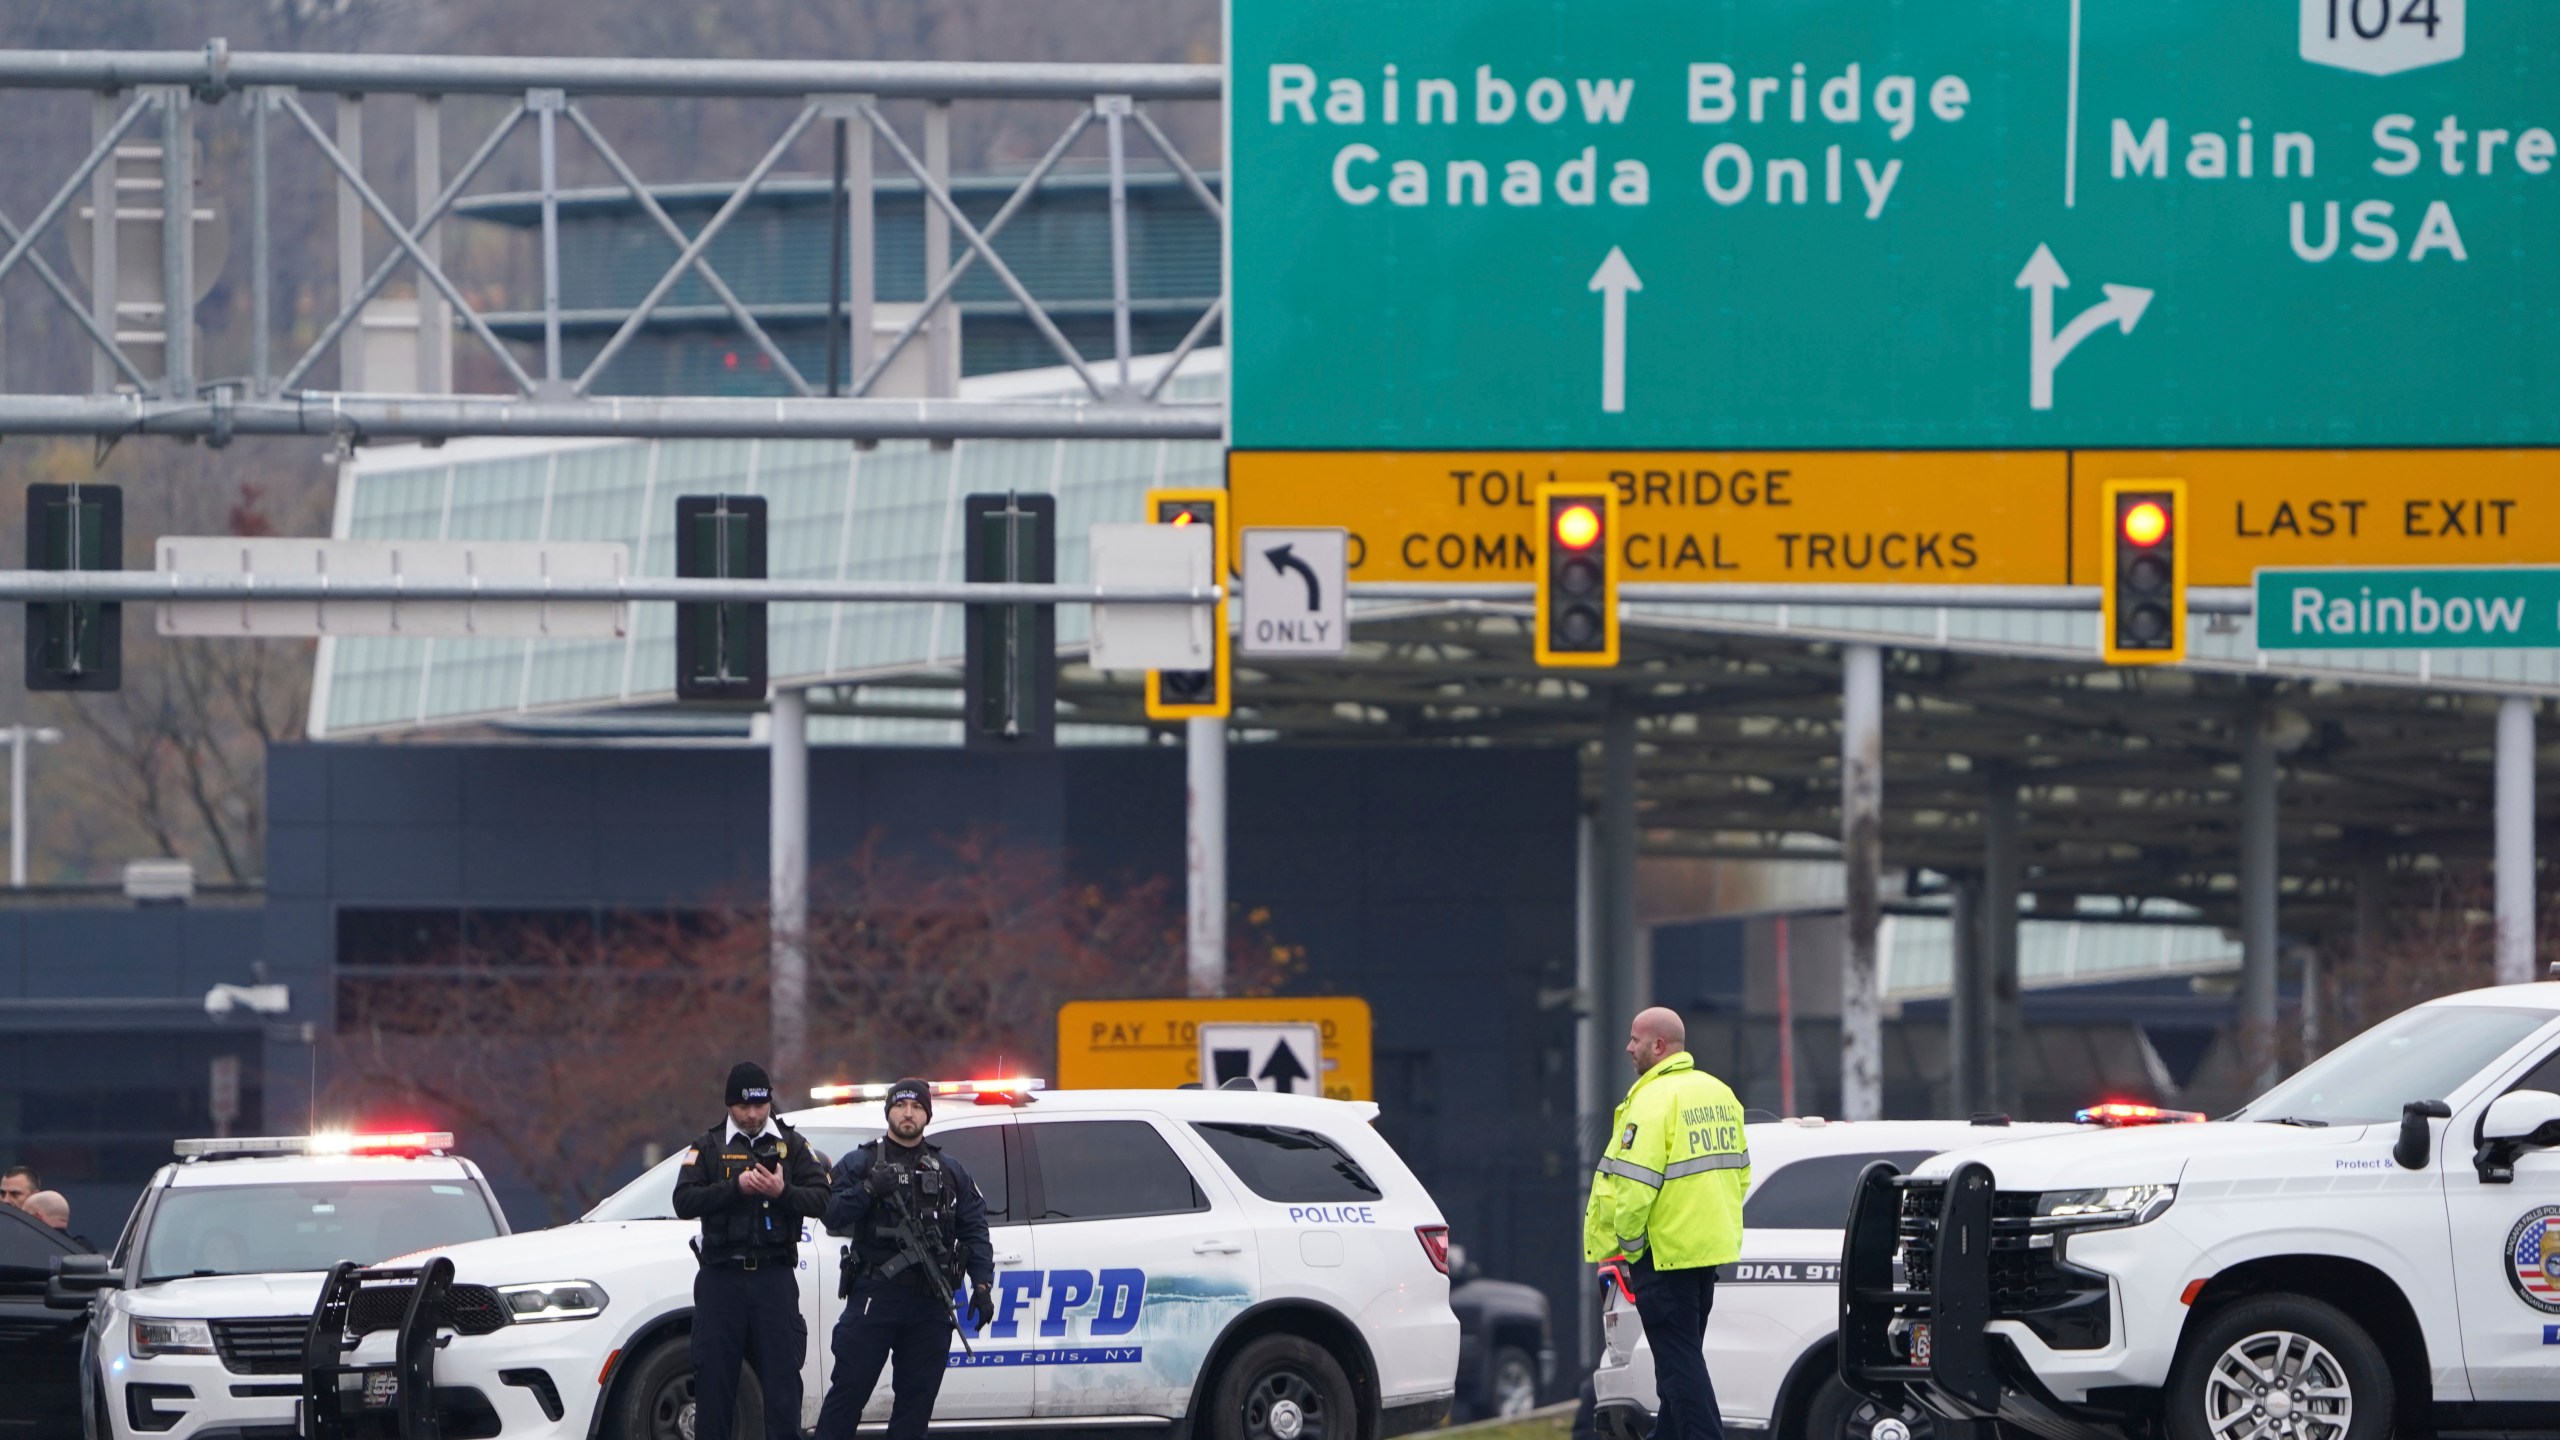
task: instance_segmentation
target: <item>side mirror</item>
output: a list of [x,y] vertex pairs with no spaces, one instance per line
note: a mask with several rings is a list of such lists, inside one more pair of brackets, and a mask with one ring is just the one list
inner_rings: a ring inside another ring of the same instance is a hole
[[45,1305],[51,1309],[86,1310],[99,1292],[123,1286],[122,1274],[111,1268],[107,1257],[96,1255],[66,1255],[55,1260],[44,1290]]
[[2393,1159],[2403,1168],[2413,1171],[2424,1170],[2429,1162],[2432,1146],[2431,1121],[2450,1118],[2450,1109],[2443,1100],[2423,1100],[2404,1103],[2400,1133],[2392,1151]]
[[2496,1098],[2483,1116],[2474,1164],[2482,1184],[2512,1184],[2514,1161],[2524,1149],[2560,1146],[2560,1095],[2538,1090],[2517,1090]]

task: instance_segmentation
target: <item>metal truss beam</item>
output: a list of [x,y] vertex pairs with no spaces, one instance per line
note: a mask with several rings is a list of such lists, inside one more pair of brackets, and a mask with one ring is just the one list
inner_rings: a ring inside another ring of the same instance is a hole
[[551,87],[585,95],[779,97],[852,92],[888,98],[1089,100],[1098,93],[1126,94],[1140,99],[1217,100],[1223,95],[1222,69],[1212,65],[1060,63],[690,60],[232,52],[218,39],[199,51],[0,51],[0,88],[118,90],[143,85],[188,86],[212,98],[249,86],[277,86],[336,93],[506,94]]
[[311,393],[275,400],[234,400],[219,392],[204,401],[169,401],[133,396],[0,395],[0,435],[177,436],[224,442],[235,435],[343,436],[352,442],[399,439],[439,440],[477,436],[664,439],[697,438],[860,440],[1081,438],[1159,440],[1219,440],[1224,434],[1224,407],[1003,401],[720,397],[635,397],[543,402],[500,396],[399,396]]
[[143,571],[0,571],[0,601],[151,603],[155,602],[308,603],[315,601],[630,602],[1113,604],[1210,605],[1224,597],[1222,589],[1108,589],[1089,585],[764,579],[693,579],[664,577],[574,578],[371,577]]

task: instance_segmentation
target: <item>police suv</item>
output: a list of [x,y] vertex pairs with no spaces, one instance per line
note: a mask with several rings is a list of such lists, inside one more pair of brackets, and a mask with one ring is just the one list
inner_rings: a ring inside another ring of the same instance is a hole
[[[958,1159],[983,1188],[996,1258],[995,1317],[983,1332],[955,1338],[934,1418],[938,1428],[1184,1427],[1207,1440],[1372,1440],[1438,1422],[1452,1399],[1459,1333],[1449,1302],[1446,1224],[1428,1194],[1373,1127],[1375,1105],[1241,1091],[1042,1091],[1036,1081],[942,1082],[928,1139]],[[483,1396],[495,1410],[486,1429],[444,1427],[446,1440],[485,1436],[681,1440],[693,1433],[690,1329],[696,1224],[672,1217],[677,1156],[651,1169],[573,1225],[441,1249],[458,1288],[547,1294],[552,1302],[489,1333],[448,1333],[433,1356],[436,1394]],[[806,1347],[803,1426],[812,1425],[830,1378],[842,1239],[804,1227],[799,1264]],[[829,1163],[884,1131],[882,1085],[821,1087],[814,1098],[837,1102],[784,1116]],[[751,1372],[741,1382],[738,1435],[759,1433],[762,1394]],[[397,1337],[366,1335],[352,1360],[382,1361]],[[882,1383],[865,1418],[883,1420],[892,1395]]]
[[[1745,1200],[1742,1258],[1720,1270],[1703,1346],[1722,1417],[1728,1429],[1773,1432],[1790,1440],[1869,1440],[1885,1418],[1911,1419],[1856,1395],[1840,1383],[1835,1346],[1842,1230],[1852,1190],[1867,1164],[1886,1159],[1905,1169],[1945,1149],[1981,1142],[1987,1136],[2012,1137],[2069,1130],[2067,1125],[1986,1126],[1955,1121],[1830,1122],[1809,1117],[1746,1126],[1753,1181]],[[1653,1353],[1629,1294],[1626,1270],[1615,1261],[1603,1266],[1603,1353],[1592,1380],[1600,1432],[1622,1440],[1647,1434],[1659,1405]]]
[[256,1440],[294,1436],[306,1328],[324,1273],[343,1259],[371,1260],[427,1246],[506,1235],[504,1215],[475,1164],[451,1153],[450,1133],[179,1139],[176,1161],[155,1174],[109,1256],[66,1256],[48,1289],[49,1306],[90,1310],[83,1348],[85,1434],[105,1440]]
[[2374,1440],[2396,1431],[2560,1430],[2560,984],[2472,991],[2414,1007],[2353,1038],[2222,1122],[2026,1139],[1868,1171],[1858,1184],[1843,1255],[1843,1378],[1880,1403],[1915,1401],[1950,1419],[1995,1418],[2059,1440],[2128,1432],[2188,1440]]

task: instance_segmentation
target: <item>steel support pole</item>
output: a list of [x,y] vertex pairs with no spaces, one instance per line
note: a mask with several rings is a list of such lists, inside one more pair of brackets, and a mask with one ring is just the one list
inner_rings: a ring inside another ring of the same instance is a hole
[[1115,394],[1126,397],[1131,388],[1130,364],[1132,349],[1128,214],[1127,209],[1125,125],[1133,105],[1127,96],[1105,96],[1097,98],[1094,106],[1106,121],[1113,300],[1113,329],[1116,366]]
[[1185,722],[1186,777],[1187,963],[1189,993],[1209,998],[1224,995],[1227,982],[1227,737],[1225,720],[1213,717],[1194,717]]
[[876,353],[874,326],[875,284],[875,198],[873,129],[867,112],[857,104],[843,122],[847,145],[846,186],[847,210],[846,232],[848,376],[856,380],[868,374]]
[[[336,231],[339,309],[355,303],[367,279],[364,262],[364,204],[353,179],[341,173],[336,186]],[[363,123],[363,96],[357,94],[341,94],[335,113],[335,142],[350,168],[361,176],[364,164]],[[339,390],[359,393],[369,388],[364,369],[365,333],[360,314],[338,341]]]
[[13,888],[24,889],[27,884],[28,855],[27,750],[31,737],[30,727],[22,723],[11,727],[9,734],[11,775],[10,866],[10,882]]
[[[1575,981],[1579,996],[1575,1026],[1575,1178],[1588,1173],[1602,1155],[1599,1143],[1612,1102],[1608,1099],[1605,1012],[1601,998],[1605,989],[1599,902],[1598,851],[1594,817],[1586,810],[1577,815],[1575,869]],[[1577,1312],[1580,1364],[1595,1364],[1601,1348],[1601,1320],[1597,1287],[1581,1287]]]
[[807,732],[808,702],[805,690],[777,689],[772,696],[769,718],[771,969],[769,988],[771,1042],[775,1069],[784,1085],[806,1084],[808,981],[806,944],[809,788]]
[[269,119],[274,103],[265,89],[249,91],[246,98],[250,119],[250,218],[251,368],[250,399],[263,399],[270,395],[272,300],[269,151]]
[[[930,373],[925,394],[936,399],[956,396],[960,367],[959,314],[955,297],[930,318],[927,338]],[[937,100],[926,106],[923,136],[923,155],[927,174],[933,186],[947,192],[950,179],[950,102]],[[925,289],[930,294],[950,270],[950,218],[946,211],[928,200],[924,205]]]
[[2242,1014],[2245,1052],[2259,1056],[2254,1086],[2261,1090],[2275,1083],[2278,1004],[2278,894],[2280,883],[2277,831],[2276,758],[2264,710],[2253,710],[2244,724],[2241,775],[2242,820],[2239,887],[2243,945]]
[[[1604,726],[1600,831],[1604,947],[1601,955],[1608,1006],[1600,1012],[1599,1042],[1604,1075],[1614,1069],[1606,1057],[1615,1053],[1634,1014],[1651,1002],[1641,975],[1635,899],[1635,873],[1637,849],[1637,715],[1625,696],[1613,696]],[[1614,1106],[1613,1095],[1624,1086],[1601,1085],[1602,1104]]]
[[2536,979],[2535,702],[2523,696],[2501,697],[2498,709],[2494,768],[2495,798],[2495,861],[2496,979],[2499,984],[2525,983]]
[[162,265],[165,398],[182,401],[195,397],[193,264],[194,156],[191,93],[175,86],[164,97],[162,171]]
[[[89,184],[92,217],[90,278],[92,319],[102,332],[113,337],[119,329],[118,305],[121,295],[117,263],[117,230],[119,222],[116,182],[121,162],[112,154],[91,173]],[[114,90],[99,90],[92,99],[92,145],[102,143],[113,128],[121,109]],[[91,393],[102,395],[112,392],[119,377],[111,358],[101,349],[93,352]]]
[[[451,358],[452,319],[448,304],[433,285],[421,279],[417,285],[417,390],[431,395],[452,393]],[[413,119],[414,187],[417,219],[422,222],[434,211],[445,184],[441,154],[442,109],[440,96],[429,94],[418,96]],[[444,262],[440,225],[420,224],[415,235],[420,248],[440,268]]]
[[1982,1091],[1985,1109],[2015,1114],[2021,1105],[2018,1057],[2022,1043],[2019,964],[2019,903],[2022,874],[2018,785],[2015,776],[2003,767],[1991,766],[1985,772],[1984,833],[1984,874],[1981,892],[1981,927],[1984,983]]
[[830,249],[825,348],[825,394],[831,398],[841,395],[846,335],[842,327],[847,247],[845,240],[848,121],[840,115],[833,120],[831,180],[829,208],[830,228]]
[[1984,1074],[1989,1038],[1989,989],[1982,919],[1982,878],[1967,872],[1949,875],[1951,962],[1947,1040],[1948,1110],[1952,1118],[1962,1119],[1988,1108],[1989,1089]]
[[1841,740],[1842,834],[1845,887],[1841,1006],[1841,1116],[1854,1122],[1881,1118],[1881,1011],[1877,980],[1881,869],[1883,683],[1881,649],[1870,644],[1843,647],[1843,719]]
[[539,157],[544,364],[541,387],[546,398],[557,398],[565,389],[561,347],[561,300],[558,209],[557,123],[564,99],[557,91],[528,95],[528,106],[536,111]]

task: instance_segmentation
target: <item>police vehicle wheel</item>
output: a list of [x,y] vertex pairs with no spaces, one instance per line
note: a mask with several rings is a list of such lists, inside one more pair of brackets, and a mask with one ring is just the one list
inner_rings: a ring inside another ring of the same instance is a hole
[[1537,1363],[1528,1352],[1516,1346],[1503,1346],[1496,1350],[1491,1368],[1489,1390],[1489,1410],[1492,1417],[1511,1418],[1526,1414],[1538,1406]]
[[1930,1440],[1935,1433],[1925,1414],[1914,1411],[1888,1409],[1851,1390],[1835,1376],[1826,1377],[1815,1391],[1793,1440]]
[[1247,1344],[1223,1369],[1213,1394],[1211,1440],[1354,1440],[1360,1429],[1351,1387],[1338,1361],[1321,1346],[1294,1335],[1266,1335]]
[[[695,1375],[687,1338],[679,1335],[660,1342],[627,1371],[616,1393],[604,1433],[608,1440],[695,1440]],[[742,1368],[732,1436],[751,1437],[763,1432],[761,1386],[751,1369]]]
[[2186,1342],[2172,1371],[2166,1400],[2169,1440],[2380,1440],[2391,1431],[2396,1396],[2392,1373],[2379,1347],[2362,1327],[2335,1306],[2304,1295],[2270,1295],[2239,1301],[2211,1315]]

